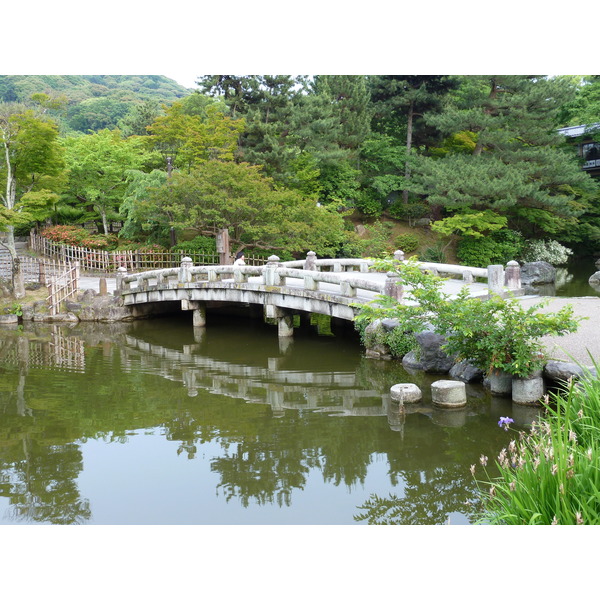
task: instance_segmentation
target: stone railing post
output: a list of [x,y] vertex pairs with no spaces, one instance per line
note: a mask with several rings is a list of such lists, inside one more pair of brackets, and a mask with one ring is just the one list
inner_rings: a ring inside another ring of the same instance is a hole
[[264,275],[265,285],[276,286],[280,286],[280,278],[277,273],[277,269],[280,264],[280,259],[277,255],[273,255],[269,257],[264,270]]
[[398,302],[402,302],[404,291],[403,286],[401,282],[401,278],[394,272],[388,272],[384,286],[383,295],[389,296],[393,298]]
[[193,265],[193,260],[189,257],[183,257],[181,260],[181,264],[179,272],[179,283],[183,284],[191,282],[191,276],[190,269]]
[[304,266],[304,270],[317,270],[316,262],[317,256],[316,258],[316,253],[313,251],[308,251]]
[[463,283],[466,285],[470,285],[474,282],[474,278],[473,273],[470,269],[465,269],[462,274]]
[[115,295],[121,295],[124,288],[123,279],[127,274],[127,269],[124,267],[119,267],[117,270]]
[[404,261],[405,257],[403,250],[399,250],[399,249],[394,252],[394,261],[400,263]]
[[490,265],[487,267],[488,275],[488,289],[490,293],[501,294],[503,290],[504,286],[504,269],[502,265]]
[[516,261],[508,261],[505,271],[505,283],[506,287],[510,290],[517,290],[521,288],[521,269],[519,263]]

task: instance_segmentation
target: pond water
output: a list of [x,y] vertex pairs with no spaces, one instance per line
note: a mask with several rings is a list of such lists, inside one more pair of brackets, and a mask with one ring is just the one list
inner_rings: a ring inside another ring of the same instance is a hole
[[[465,409],[449,411],[432,407],[428,385],[438,377],[407,373],[399,363],[366,359],[352,326],[322,321],[302,321],[292,340],[279,340],[275,328],[258,320],[210,313],[206,330],[193,329],[188,312],[177,316],[125,324],[79,324],[72,327],[29,323],[16,329],[0,328],[0,524],[342,524],[388,522],[404,524],[467,524],[474,520],[472,505],[477,490],[468,468],[483,454],[494,458],[514,435],[497,427],[499,416],[512,416],[518,425],[527,427],[538,411],[512,405],[510,399],[490,397],[481,386],[468,386],[469,403]],[[391,384],[414,381],[424,389],[424,401],[401,414],[388,398]]]
[[598,270],[595,265],[596,258],[590,257],[581,257],[571,261],[565,267],[557,267],[556,280],[555,285],[543,286],[540,290],[541,294],[549,296],[574,297],[600,296],[600,288],[592,287],[589,283],[589,278]]

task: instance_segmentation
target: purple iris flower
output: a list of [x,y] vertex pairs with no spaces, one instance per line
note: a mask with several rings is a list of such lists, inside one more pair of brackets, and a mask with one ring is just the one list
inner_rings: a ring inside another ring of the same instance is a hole
[[508,417],[500,417],[500,421],[499,419],[498,424],[499,427],[503,427],[508,430],[509,425],[515,421],[512,418]]

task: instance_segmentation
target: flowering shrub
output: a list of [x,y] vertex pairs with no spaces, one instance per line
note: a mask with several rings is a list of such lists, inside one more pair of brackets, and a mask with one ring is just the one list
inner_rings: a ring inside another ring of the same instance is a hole
[[117,237],[112,234],[93,234],[83,228],[70,225],[57,225],[48,227],[41,231],[40,235],[45,238],[62,245],[82,247],[101,250],[109,250],[115,247],[117,242]]
[[521,257],[524,262],[544,261],[554,265],[560,265],[565,264],[573,253],[572,250],[564,246],[555,240],[529,240]]

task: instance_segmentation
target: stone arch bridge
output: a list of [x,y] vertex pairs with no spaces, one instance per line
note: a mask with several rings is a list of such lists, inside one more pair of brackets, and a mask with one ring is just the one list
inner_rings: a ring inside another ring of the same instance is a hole
[[[370,272],[372,261],[365,259],[317,259],[311,251],[306,260],[282,262],[274,255],[265,266],[193,266],[191,258],[183,258],[179,267],[128,274],[124,268],[119,269],[115,294],[122,297],[124,306],[130,307],[134,318],[162,312],[175,304],[185,311],[193,311],[193,326],[205,327],[207,307],[228,303],[262,306],[265,318],[277,320],[279,337],[293,336],[293,316],[301,312],[321,314],[351,322],[359,311],[358,305],[366,303],[383,294],[402,299],[403,289],[398,277],[390,273]],[[445,280],[445,291],[454,294],[465,285],[469,286],[471,295],[485,297],[491,292],[499,293],[520,288],[520,280],[510,279],[505,288],[505,273],[502,265],[494,265],[485,269],[433,263],[420,263],[421,268],[441,275],[455,277]],[[403,260],[403,252],[397,250],[395,260]],[[477,283],[474,278],[487,279],[487,283]]]

